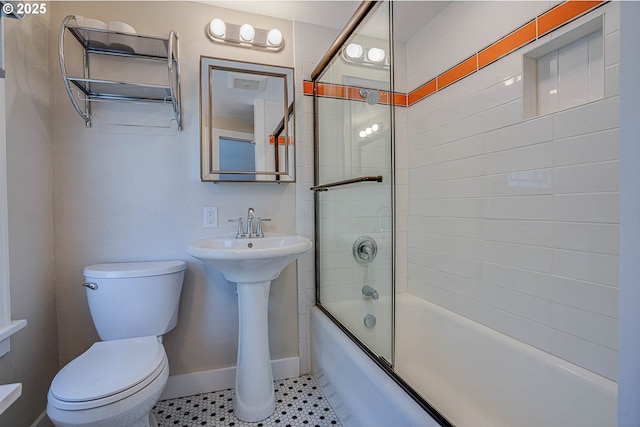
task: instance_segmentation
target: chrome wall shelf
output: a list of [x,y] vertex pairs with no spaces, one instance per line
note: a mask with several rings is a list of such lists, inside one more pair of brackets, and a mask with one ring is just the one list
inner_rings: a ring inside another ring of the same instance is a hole
[[[153,103],[161,103],[171,105],[178,129],[182,129],[178,34],[172,30],[167,38],[112,31],[78,26],[75,16],[71,15],[64,18],[59,37],[59,59],[64,83],[68,94],[75,109],[89,128],[92,124],[91,101],[111,101]],[[167,84],[152,84],[96,79],[91,77],[90,55],[106,55],[155,61],[167,68]],[[71,34],[83,48],[84,60],[84,76],[70,76],[67,71],[64,52],[65,38],[66,34]],[[78,89],[76,97],[72,88]]]

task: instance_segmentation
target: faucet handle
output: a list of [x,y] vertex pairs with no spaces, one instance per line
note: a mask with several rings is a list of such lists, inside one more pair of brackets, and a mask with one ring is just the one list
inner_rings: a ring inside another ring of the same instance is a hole
[[239,217],[241,218],[235,219],[229,219],[228,222],[237,222],[238,224],[236,239],[241,237],[245,234],[243,218]]
[[256,237],[264,237],[264,233],[262,231],[262,222],[270,222],[271,220],[271,218],[262,218],[258,217],[256,221]]

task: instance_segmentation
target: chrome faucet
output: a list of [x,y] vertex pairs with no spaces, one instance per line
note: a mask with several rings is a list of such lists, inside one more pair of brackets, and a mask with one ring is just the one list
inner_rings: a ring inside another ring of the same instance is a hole
[[251,207],[249,207],[247,212],[246,231],[249,235],[253,234],[255,229],[255,221],[256,219],[255,214],[255,210]]
[[236,236],[236,238],[261,238],[265,236],[262,230],[262,222],[271,221],[271,218],[266,218],[256,217],[254,208],[250,207],[247,212],[246,225],[245,229],[245,222],[243,218],[233,219],[229,219],[229,222],[237,222],[238,226]]
[[369,285],[365,285],[362,287],[362,291],[363,295],[367,296],[375,300],[379,300],[379,295],[377,291]]

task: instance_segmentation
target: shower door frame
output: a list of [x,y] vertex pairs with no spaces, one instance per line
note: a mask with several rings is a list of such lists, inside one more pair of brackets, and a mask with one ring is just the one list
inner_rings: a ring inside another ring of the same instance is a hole
[[[370,13],[374,12],[384,1],[368,1],[364,0],[331,46],[311,73],[311,78],[313,85],[313,116],[314,138],[314,186],[310,188],[314,193],[314,219],[315,279],[315,304],[342,331],[377,364],[387,372],[392,372],[394,359],[395,323],[395,231],[395,194],[393,187],[395,169],[392,163],[391,206],[392,213],[391,230],[392,241],[391,304],[391,332],[390,341],[391,361],[377,354],[353,333],[321,303],[320,288],[320,231],[320,212],[319,193],[333,187],[354,184],[361,182],[382,182],[382,176],[365,176],[321,185],[319,174],[319,160],[320,154],[318,112],[318,103],[317,88],[318,80],[337,57],[345,43],[354,35],[360,24],[364,22]],[[394,134],[392,129],[391,136],[391,151],[393,164],[393,149]],[[393,67],[391,67],[391,88],[390,93],[393,89]],[[390,120],[393,124],[393,107],[391,113]]]
[[[314,209],[315,289],[316,306],[400,387],[405,392],[426,412],[443,427],[455,427],[448,419],[439,412],[394,371],[395,349],[395,321],[396,225],[395,158],[395,106],[390,102],[391,142],[391,234],[392,238],[391,265],[391,358],[391,362],[372,351],[367,345],[347,328],[327,309],[322,304],[320,298],[320,254],[319,245],[320,213],[319,192],[333,186],[350,184],[361,181],[377,181],[377,177],[363,177],[325,185],[319,185],[319,149],[318,94],[317,90],[318,80],[336,57],[344,45],[356,32],[358,28],[385,0],[376,0],[372,1],[364,0],[360,5],[320,61],[311,74],[313,89],[314,166],[314,185],[311,189],[314,193]],[[387,0],[389,4],[389,44],[391,61],[390,76],[390,95],[394,93],[393,38],[393,0]]]

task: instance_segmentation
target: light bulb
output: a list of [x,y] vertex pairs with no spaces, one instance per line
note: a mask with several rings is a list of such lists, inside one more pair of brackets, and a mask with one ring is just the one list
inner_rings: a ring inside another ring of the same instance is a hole
[[363,130],[362,129],[359,133],[359,135],[361,138],[365,138],[367,135],[365,131]]
[[254,40],[255,34],[255,29],[249,24],[243,24],[240,28],[239,32],[240,36],[240,38],[244,41],[250,42]]
[[383,50],[379,48],[371,48],[367,53],[367,57],[370,61],[378,63],[378,62],[382,62],[385,58],[386,54],[385,54],[384,50]]
[[371,135],[373,132],[373,131],[371,127],[367,127],[365,130],[365,132],[367,135]]
[[281,45],[283,40],[283,36],[280,30],[276,29],[271,29],[268,33],[267,38],[267,42],[269,45],[277,47]]
[[379,124],[376,123],[372,125],[371,128],[373,132],[377,132],[379,129]]
[[349,58],[356,59],[361,57],[363,53],[363,49],[361,45],[354,43],[350,43],[345,49],[345,53]]
[[212,35],[216,37],[224,37],[224,36],[226,32],[226,26],[225,22],[221,19],[219,18],[215,18],[213,19],[212,19],[209,25],[209,30]]

